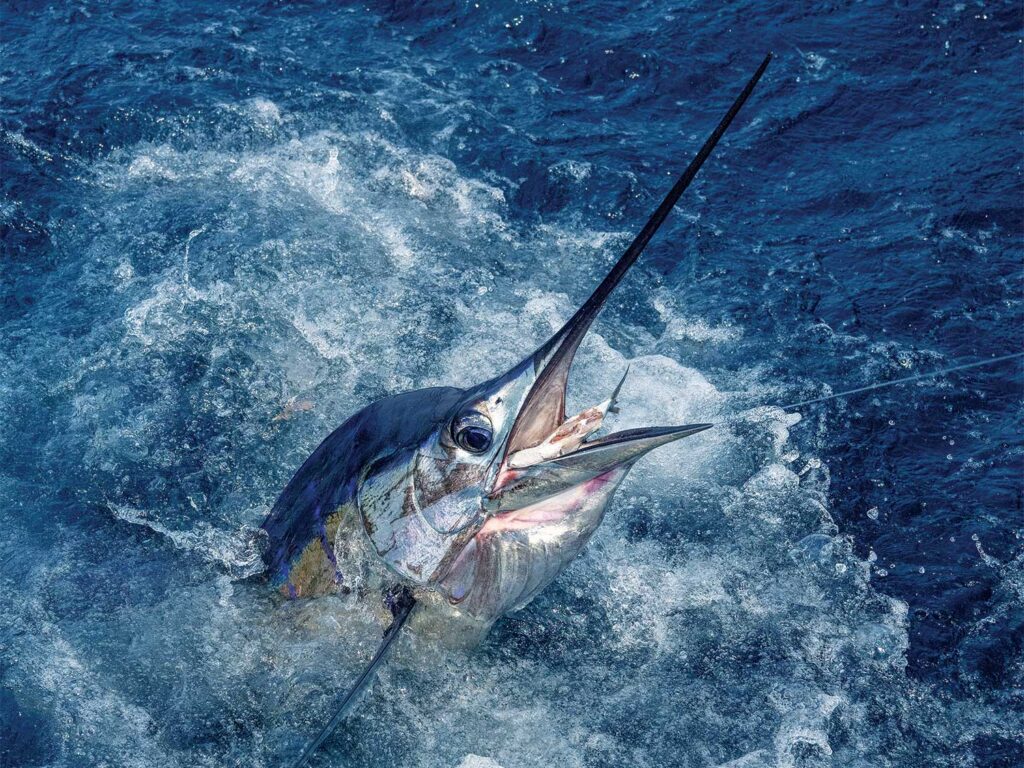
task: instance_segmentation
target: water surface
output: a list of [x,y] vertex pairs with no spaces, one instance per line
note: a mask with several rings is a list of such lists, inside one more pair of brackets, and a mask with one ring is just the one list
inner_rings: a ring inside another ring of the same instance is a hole
[[603,400],[630,363],[618,426],[715,420],[723,426],[654,454],[636,467],[586,554],[530,606],[501,622],[478,652],[441,654],[409,637],[354,720],[324,749],[321,765],[433,766],[1018,766],[1023,760],[1022,387],[1019,361],[801,410],[800,419],[766,407],[1022,349],[1022,11],[1017,3],[404,3],[242,3],[236,9],[176,0],[163,3],[6,3],[0,21],[0,241],[3,251],[0,440],[0,735],[5,765],[277,766],[312,734],[375,645],[374,626],[336,599],[282,604],[251,576],[261,568],[251,534],[300,461],[347,415],[386,393],[439,384],[467,385],[509,367],[567,318],[626,245],[769,48],[778,56],[737,123],[599,321],[579,356],[570,401],[583,406]]

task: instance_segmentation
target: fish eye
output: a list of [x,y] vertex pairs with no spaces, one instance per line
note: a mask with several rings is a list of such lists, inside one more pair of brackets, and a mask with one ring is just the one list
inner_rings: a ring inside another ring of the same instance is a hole
[[491,424],[487,417],[477,411],[470,411],[460,415],[453,420],[451,427],[451,434],[454,441],[461,448],[471,453],[481,453],[485,451],[491,446],[493,434]]

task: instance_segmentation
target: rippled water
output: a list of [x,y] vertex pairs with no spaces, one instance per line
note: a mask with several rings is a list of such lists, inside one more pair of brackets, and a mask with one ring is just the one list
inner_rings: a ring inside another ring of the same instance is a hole
[[319,764],[386,766],[1015,766],[1024,761],[1024,634],[1022,390],[1019,361],[804,409],[800,417],[765,407],[1022,348],[1022,13],[1019,4],[529,3],[246,4],[234,11],[176,0],[171,3],[5,3],[0,31],[0,235],[3,251],[0,507],[0,759],[4,765],[275,766],[298,749],[377,644],[372,618],[337,599],[280,603],[261,582],[253,532],[284,483],[318,441],[353,411],[384,394],[435,384],[467,385],[509,367],[567,318],[636,231],[768,48],[778,56],[746,110],[583,345],[570,393],[579,406],[602,400],[630,363],[619,426],[709,420],[724,426],[653,454],[634,470],[585,555],[530,606],[502,621],[476,652],[442,652],[410,635],[356,716],[324,750]]

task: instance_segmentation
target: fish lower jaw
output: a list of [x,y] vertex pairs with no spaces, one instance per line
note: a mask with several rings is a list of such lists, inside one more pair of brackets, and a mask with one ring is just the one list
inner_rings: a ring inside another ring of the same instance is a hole
[[610,483],[615,483],[619,476],[618,470],[613,470],[539,501],[521,508],[498,513],[488,518],[478,535],[483,536],[510,531],[521,531],[561,525],[568,522],[572,515],[587,506],[589,501],[595,496],[614,489],[608,487]]
[[533,505],[522,509],[499,514],[488,518],[480,532],[481,534],[486,535],[512,530],[522,530],[559,522],[565,518],[568,512],[545,508],[543,505]]

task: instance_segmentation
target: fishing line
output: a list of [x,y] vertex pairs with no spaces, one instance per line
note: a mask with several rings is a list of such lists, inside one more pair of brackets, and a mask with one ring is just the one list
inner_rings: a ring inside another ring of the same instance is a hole
[[776,407],[787,410],[828,401],[856,394],[920,380],[928,379],[954,372],[987,366],[1013,359],[1024,357],[1024,352],[1018,352],[1004,355],[984,360],[961,364],[929,372],[916,374],[888,381],[875,383],[833,394]]

